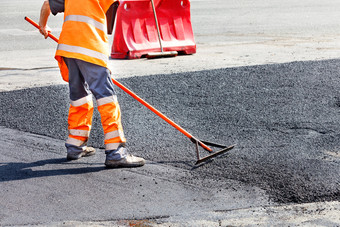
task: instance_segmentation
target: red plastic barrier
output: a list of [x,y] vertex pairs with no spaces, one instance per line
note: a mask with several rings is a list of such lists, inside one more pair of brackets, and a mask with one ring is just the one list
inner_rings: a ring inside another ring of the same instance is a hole
[[[121,59],[132,59],[139,58],[151,52],[160,52],[160,46],[158,38],[157,30],[150,0],[121,0],[117,10],[115,28],[111,56],[112,58]],[[176,51],[180,54],[191,54],[196,53],[196,46],[191,23],[190,10],[190,4],[189,0],[154,0],[164,51]]]

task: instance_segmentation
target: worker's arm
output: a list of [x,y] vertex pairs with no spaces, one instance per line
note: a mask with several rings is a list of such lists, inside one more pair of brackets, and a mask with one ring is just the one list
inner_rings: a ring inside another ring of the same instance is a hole
[[39,24],[40,28],[39,30],[42,35],[44,35],[45,39],[48,37],[48,32],[50,32],[51,31],[47,24],[48,19],[51,12],[49,2],[48,0],[45,0],[41,8],[40,15]]

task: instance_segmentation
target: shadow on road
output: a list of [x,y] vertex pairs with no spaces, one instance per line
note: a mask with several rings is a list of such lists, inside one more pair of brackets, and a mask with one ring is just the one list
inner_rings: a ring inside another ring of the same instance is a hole
[[[90,173],[105,170],[105,166],[92,166],[88,164],[84,167],[76,167],[84,163],[76,162],[72,162],[68,161],[64,158],[56,158],[54,159],[41,160],[34,162],[29,163],[23,162],[18,162],[0,163],[0,182],[13,181],[17,180],[21,180],[33,178],[37,178],[51,176],[70,175],[74,175]],[[56,168],[55,165],[60,165],[61,168]],[[54,165],[54,167],[47,166],[49,165]],[[70,168],[64,168],[66,167],[72,167]]]

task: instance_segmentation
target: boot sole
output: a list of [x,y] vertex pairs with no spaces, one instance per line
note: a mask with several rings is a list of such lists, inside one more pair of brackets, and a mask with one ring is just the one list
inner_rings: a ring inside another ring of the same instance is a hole
[[118,163],[114,164],[105,162],[106,169],[107,168],[131,168],[140,167],[145,165],[145,162],[139,163]]
[[92,156],[96,154],[96,151],[92,151],[92,152],[83,153],[79,156],[81,157],[76,157],[68,156],[67,154],[67,160],[71,160],[69,161],[73,160],[77,160],[83,157],[85,157]]

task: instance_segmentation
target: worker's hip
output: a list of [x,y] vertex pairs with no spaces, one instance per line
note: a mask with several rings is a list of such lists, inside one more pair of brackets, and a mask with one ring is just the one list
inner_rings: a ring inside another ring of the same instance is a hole
[[69,58],[64,58],[64,60],[67,65],[69,73],[69,77],[70,99],[73,101],[83,98],[87,96],[92,93],[97,100],[102,98],[116,95],[114,90],[114,86],[111,79],[110,71],[105,67],[77,59]]

